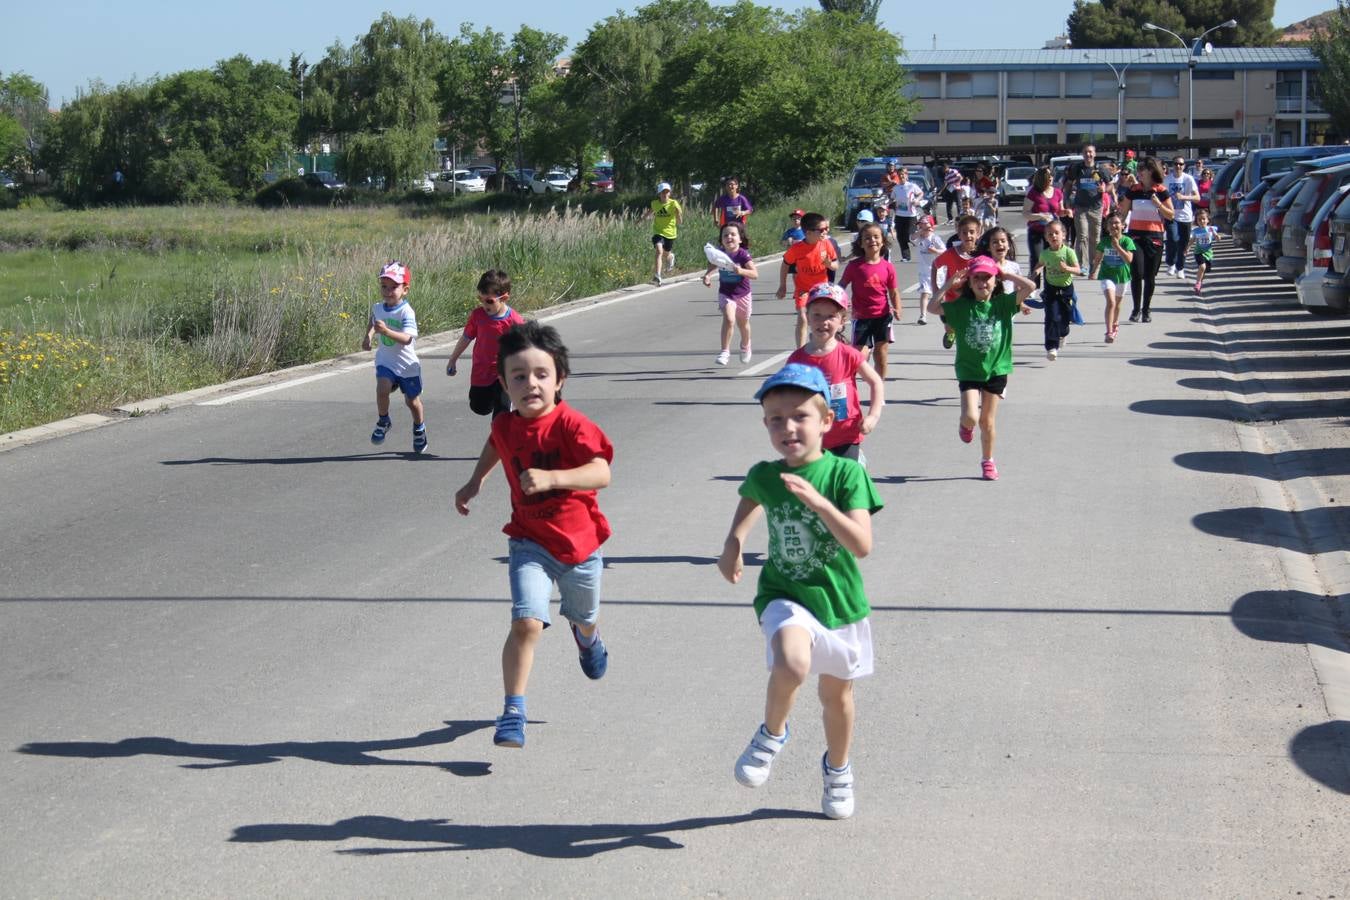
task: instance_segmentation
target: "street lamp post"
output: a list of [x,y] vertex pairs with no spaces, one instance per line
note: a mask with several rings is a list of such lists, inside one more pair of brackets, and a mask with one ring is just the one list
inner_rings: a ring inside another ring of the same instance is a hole
[[1194,141],[1194,72],[1199,58],[1212,50],[1210,45],[1203,43],[1204,37],[1218,29],[1236,27],[1238,23],[1233,18],[1216,26],[1209,28],[1193,39],[1189,46],[1184,38],[1172,31],[1147,21],[1143,26],[1144,30],[1164,32],[1177,39],[1183,48],[1191,51],[1187,61],[1188,75],[1188,119],[1189,139]]
[[1096,56],[1090,53],[1082,54],[1086,59],[1107,65],[1112,71],[1117,83],[1118,107],[1117,140],[1122,142],[1125,140],[1124,101],[1126,86],[1125,76],[1129,67],[1139,61],[1156,56],[1153,52],[1149,51],[1128,61],[1118,69],[1113,63],[1103,57]]

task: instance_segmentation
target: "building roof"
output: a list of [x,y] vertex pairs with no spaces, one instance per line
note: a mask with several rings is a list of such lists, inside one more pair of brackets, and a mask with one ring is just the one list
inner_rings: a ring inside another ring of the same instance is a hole
[[[1118,66],[1129,64],[1138,69],[1172,69],[1189,64],[1190,52],[1179,47],[1172,48],[1084,49],[996,50],[943,50],[909,51],[900,60],[910,71],[970,71],[1040,69],[1060,70],[1099,67],[1106,61]],[[1234,69],[1319,69],[1320,63],[1308,47],[1281,46],[1277,47],[1237,48],[1215,47],[1212,53],[1199,58],[1198,67]],[[1153,57],[1142,59],[1143,54],[1152,52]]]

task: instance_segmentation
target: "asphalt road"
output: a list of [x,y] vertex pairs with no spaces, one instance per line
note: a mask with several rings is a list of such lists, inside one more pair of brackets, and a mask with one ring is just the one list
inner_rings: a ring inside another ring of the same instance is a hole
[[527,748],[494,748],[490,724],[501,703],[499,651],[508,626],[504,481],[496,474],[467,519],[450,502],[475,461],[488,425],[467,410],[467,377],[441,377],[447,347],[424,351],[431,455],[411,459],[405,409],[385,450],[370,447],[373,382],[368,365],[260,394],[228,394],[0,453],[0,896],[975,896],[1345,896],[1350,877],[1350,692],[1344,494],[1350,474],[1346,402],[1350,323],[1311,318],[1251,258],[1225,249],[1204,301],[1164,276],[1150,325],[1122,324],[1119,343],[1103,345],[1096,288],[1079,283],[1088,320],[1053,364],[1042,356],[1039,313],[1017,325],[1016,366],[998,421],[1000,482],[980,482],[978,450],[956,440],[956,383],[937,325],[915,326],[913,293],[896,336],[887,408],[865,451],[886,507],[875,519],[876,550],[862,565],[874,611],[877,675],[858,685],[857,815],[839,823],[820,816],[820,706],[803,690],[789,744],[766,787],[753,792],[734,783],[730,767],[761,717],[765,675],[750,586],[723,583],[714,566],[745,470],[772,453],[751,394],[792,338],[791,308],[772,299],[777,263],[760,266],[752,366],[715,367],[717,316],[712,292],[693,282],[637,290],[555,320],[574,356],[565,397],[603,426],[616,445],[613,485],[600,498],[616,532],[607,546],[602,625],[612,656],[607,678],[588,682],[562,629],[544,635],[529,695]]

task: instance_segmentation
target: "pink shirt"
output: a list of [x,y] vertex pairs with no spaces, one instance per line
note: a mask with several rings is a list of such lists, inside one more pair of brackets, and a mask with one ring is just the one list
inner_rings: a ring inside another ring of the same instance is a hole
[[860,443],[863,438],[861,431],[862,418],[856,383],[856,375],[863,361],[862,354],[850,345],[836,341],[836,348],[821,356],[812,355],[808,345],[793,352],[786,362],[812,365],[821,369],[829,386],[829,402],[835,416],[835,422],[823,437],[822,446],[826,449]]
[[[1055,186],[1047,195],[1034,188],[1025,196],[1030,204],[1030,211],[1034,214],[1050,214],[1058,218],[1060,208],[1062,204],[1062,195],[1060,189]],[[1028,230],[1036,232],[1042,232],[1048,223],[1032,220],[1028,224]]]
[[894,267],[890,261],[882,259],[875,263],[868,263],[865,259],[856,258],[848,263],[838,283],[842,287],[852,287],[853,318],[858,319],[880,318],[886,315],[890,305],[890,292],[897,288],[897,277]]

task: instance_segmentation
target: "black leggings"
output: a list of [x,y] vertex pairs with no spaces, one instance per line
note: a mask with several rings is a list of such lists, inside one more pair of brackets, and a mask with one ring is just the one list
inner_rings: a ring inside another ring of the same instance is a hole
[[1131,290],[1134,313],[1149,313],[1158,271],[1162,260],[1163,242],[1161,235],[1153,233],[1129,232],[1136,246],[1131,266]]
[[916,219],[912,216],[896,216],[894,220],[894,226],[897,242],[903,259],[908,262],[911,257],[911,231]]
[[[1027,241],[1029,254],[1028,259],[1028,265],[1033,269],[1037,266],[1041,250],[1046,246],[1044,231],[1034,231],[1029,228],[1027,232]],[[1034,275],[1033,279],[1038,290],[1041,286],[1041,275]]]

